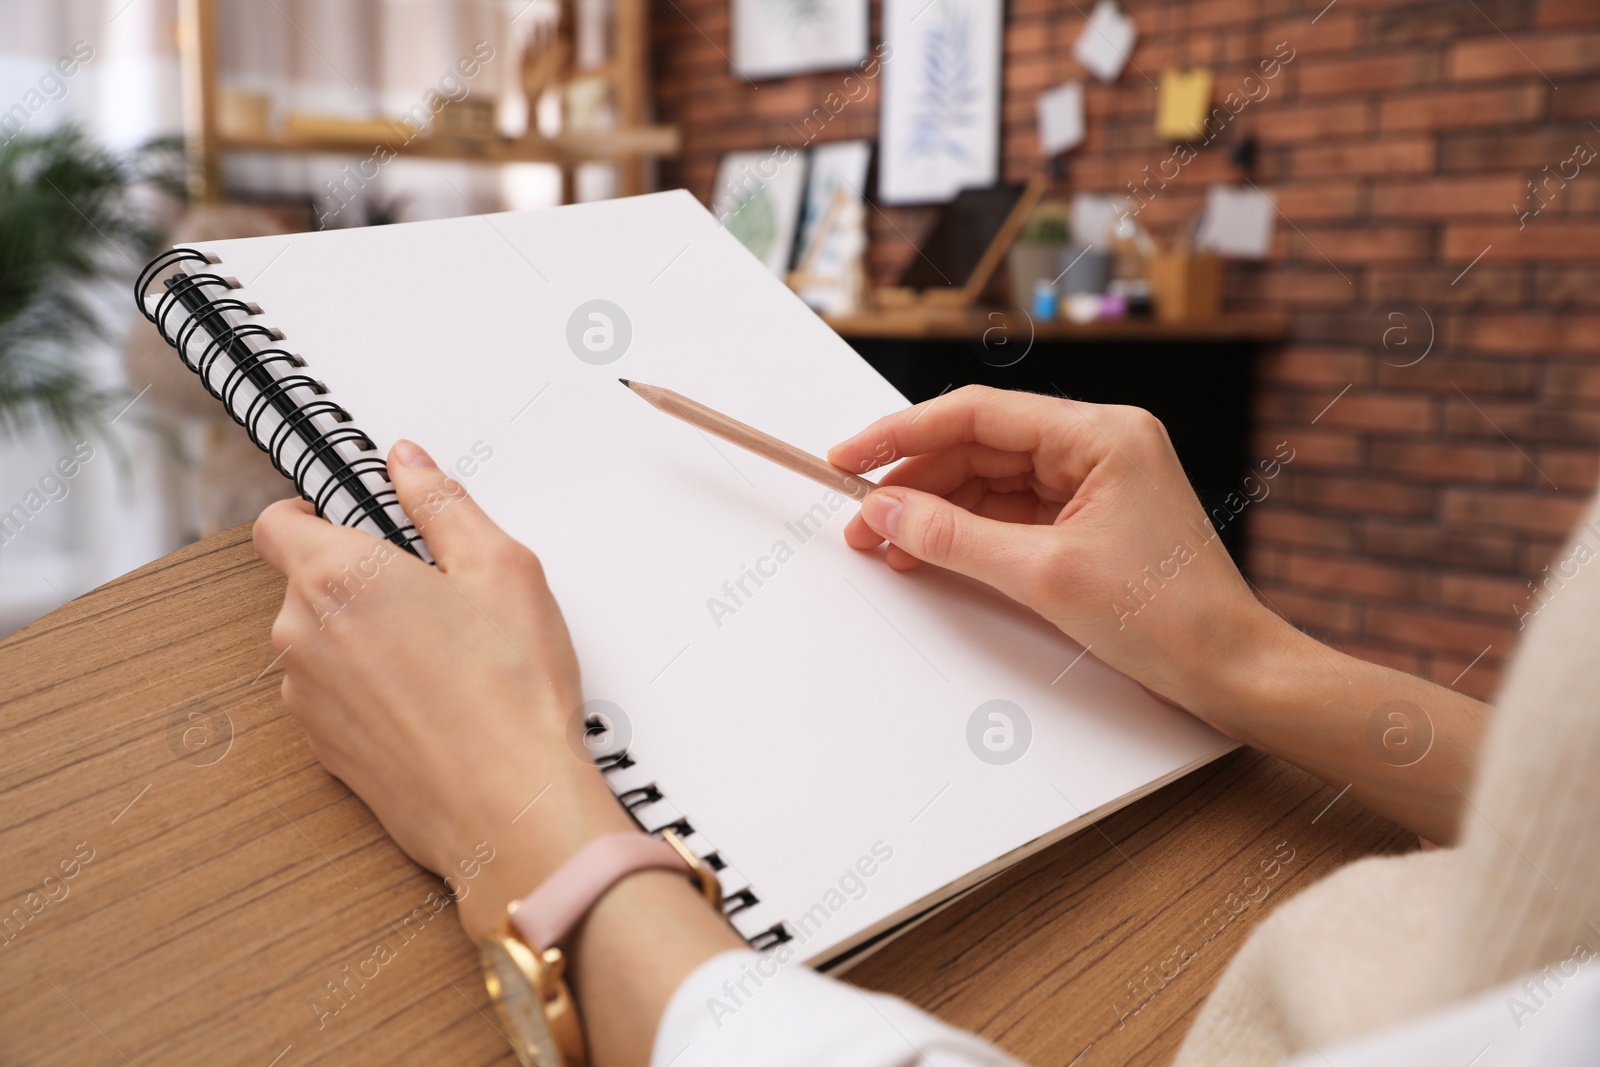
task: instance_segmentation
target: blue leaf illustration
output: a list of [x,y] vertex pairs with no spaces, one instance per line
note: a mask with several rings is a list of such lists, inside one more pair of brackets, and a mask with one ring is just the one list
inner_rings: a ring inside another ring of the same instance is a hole
[[828,0],[767,0],[767,4],[775,10],[778,18],[788,30],[804,29],[821,25],[832,16]]
[[976,108],[980,98],[976,65],[971,52],[971,26],[966,12],[948,0],[936,0],[934,7],[927,12],[931,20],[923,35],[921,53],[921,83],[911,114],[912,127],[905,153],[908,162],[946,158],[959,161],[969,160],[973,157],[956,133],[972,127],[978,122]]

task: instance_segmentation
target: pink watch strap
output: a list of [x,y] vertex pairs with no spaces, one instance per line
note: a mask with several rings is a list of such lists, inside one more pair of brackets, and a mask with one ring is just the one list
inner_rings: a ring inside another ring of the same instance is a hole
[[672,846],[663,841],[639,832],[623,832],[596,838],[570,857],[560,868],[516,905],[509,918],[528,944],[540,952],[559,944],[571,933],[606,892],[624,878],[639,871],[659,868],[692,875],[692,868]]

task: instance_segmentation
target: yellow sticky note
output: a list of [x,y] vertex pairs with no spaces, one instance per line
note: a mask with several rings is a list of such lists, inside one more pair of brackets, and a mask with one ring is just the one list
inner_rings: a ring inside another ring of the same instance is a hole
[[1156,131],[1159,137],[1188,140],[1203,136],[1204,124],[1212,96],[1213,76],[1208,69],[1179,70],[1170,68],[1162,73],[1159,85]]

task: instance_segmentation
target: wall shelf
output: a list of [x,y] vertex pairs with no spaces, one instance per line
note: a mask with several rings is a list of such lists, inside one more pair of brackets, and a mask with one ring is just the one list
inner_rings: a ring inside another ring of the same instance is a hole
[[[220,122],[216,0],[179,0],[179,46],[183,83],[184,124],[191,194],[198,200],[223,200],[222,161],[227,152],[327,153],[366,157],[386,147],[399,156],[480,163],[551,163],[562,167],[564,200],[572,199],[574,167],[587,161],[617,164],[619,195],[647,192],[649,159],[679,154],[683,143],[677,127],[646,124],[648,109],[647,47],[648,13],[645,0],[612,0],[611,57],[603,64],[582,69],[570,67],[571,42],[564,40],[553,62],[541,64],[538,78],[532,83],[524,66],[524,85],[530,97],[530,113],[536,112],[537,95],[572,78],[605,81],[611,88],[617,128],[572,130],[556,134],[482,140],[437,136],[380,138],[223,130]],[[570,37],[575,16],[570,2],[561,3],[562,31]]]
[[367,155],[385,145],[398,156],[486,163],[518,163],[525,162],[571,164],[590,161],[619,161],[644,156],[675,155],[681,148],[681,135],[675,127],[654,126],[612,131],[573,131],[549,137],[498,138],[487,142],[420,135],[408,141],[273,134],[244,135],[220,132],[215,138],[216,148],[226,151],[254,151]]

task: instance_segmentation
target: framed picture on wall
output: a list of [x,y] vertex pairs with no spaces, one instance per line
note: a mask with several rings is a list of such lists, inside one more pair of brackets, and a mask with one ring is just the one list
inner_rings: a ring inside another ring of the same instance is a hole
[[871,141],[852,140],[819,145],[811,150],[809,170],[796,254],[797,261],[805,256],[817,227],[826,212],[837,200],[841,191],[850,201],[859,201],[864,198],[871,153]]
[[883,65],[878,200],[890,204],[945,202],[963,188],[995,185],[998,177],[1003,4],[998,0],[884,0],[884,33],[890,57]]
[[781,278],[787,274],[793,254],[805,185],[806,155],[783,146],[767,151],[746,151],[727,153],[720,162],[712,200],[712,210],[720,224]]
[[868,57],[868,0],[731,0],[733,64],[736,74],[750,79],[853,66]]

